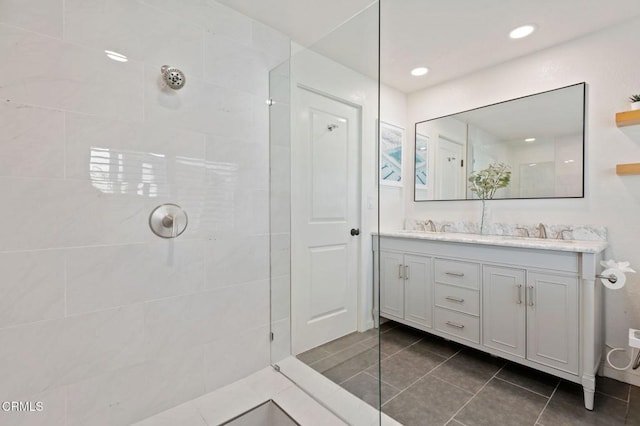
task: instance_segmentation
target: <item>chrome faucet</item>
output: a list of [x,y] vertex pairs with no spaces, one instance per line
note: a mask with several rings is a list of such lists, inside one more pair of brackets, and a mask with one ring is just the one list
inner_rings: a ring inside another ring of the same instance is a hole
[[556,239],[562,240],[566,239],[564,237],[564,233],[567,232],[571,232],[571,229],[566,228],[559,231],[558,232],[556,236]]
[[522,230],[524,235],[524,237],[528,237],[530,236],[529,233],[528,229],[524,227],[516,227],[517,230]]
[[436,232],[436,228],[435,223],[431,220],[430,219],[424,223],[424,227],[425,231],[427,231],[427,227],[429,227],[429,231],[432,232]]
[[538,233],[538,238],[541,238],[546,239],[547,237],[546,229],[543,223],[539,223],[537,227]]
[[446,232],[446,228],[447,228],[451,225],[446,224],[442,224],[444,225],[441,225],[439,232]]

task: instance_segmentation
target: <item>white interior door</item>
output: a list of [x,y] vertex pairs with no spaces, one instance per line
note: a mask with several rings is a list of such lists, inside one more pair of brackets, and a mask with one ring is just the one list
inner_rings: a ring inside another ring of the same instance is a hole
[[359,229],[360,181],[360,111],[357,107],[303,88],[296,88],[296,99],[292,146],[292,227],[291,231],[292,291],[292,350],[297,354],[357,330],[359,251],[359,237],[351,235],[351,229]]
[[436,167],[438,175],[443,177],[438,179],[438,199],[455,199],[464,198],[463,179],[464,181],[463,145],[456,142],[440,136],[438,140],[438,144],[437,163]]

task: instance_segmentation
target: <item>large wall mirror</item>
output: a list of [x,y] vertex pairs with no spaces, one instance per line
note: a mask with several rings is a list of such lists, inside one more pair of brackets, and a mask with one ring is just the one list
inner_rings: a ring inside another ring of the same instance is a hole
[[414,201],[476,199],[476,195],[469,188],[469,177],[495,164],[504,163],[511,172],[509,184],[495,192],[493,199],[551,198],[578,198],[584,196],[584,172],[585,82],[574,85],[503,102],[447,116],[415,123],[415,174]]

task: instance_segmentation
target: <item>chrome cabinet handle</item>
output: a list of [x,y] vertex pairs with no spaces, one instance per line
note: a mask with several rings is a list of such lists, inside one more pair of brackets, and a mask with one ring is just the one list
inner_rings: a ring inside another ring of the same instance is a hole
[[459,277],[463,277],[464,275],[464,273],[454,272],[445,272],[446,275],[454,276]]
[[463,303],[464,301],[464,299],[463,298],[459,298],[451,296],[446,296],[445,299],[448,300],[460,303]]
[[528,286],[529,293],[528,298],[529,303],[528,304],[530,307],[534,306],[534,291],[533,293],[534,287],[532,286]]
[[404,279],[407,280],[409,279],[410,275],[409,276],[410,272],[410,269],[408,265],[407,265],[403,268],[405,268],[405,274]]
[[461,329],[463,329],[465,326],[463,324],[459,324],[454,322],[448,321],[446,321],[446,325],[447,325]]
[[401,264],[399,264],[398,267],[398,277],[402,279],[403,278],[404,278],[402,273],[403,269],[403,265]]
[[522,304],[522,285],[517,285],[518,293],[518,299],[517,304]]

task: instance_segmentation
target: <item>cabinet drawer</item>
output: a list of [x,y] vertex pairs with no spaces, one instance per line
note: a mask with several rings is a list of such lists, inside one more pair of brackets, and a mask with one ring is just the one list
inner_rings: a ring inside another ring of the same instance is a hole
[[475,290],[442,284],[435,284],[435,305],[441,307],[477,316],[479,315],[479,292]]
[[435,281],[439,283],[462,286],[477,289],[479,289],[479,264],[470,262],[466,262],[451,260],[435,259]]
[[444,332],[451,335],[457,336],[475,343],[479,343],[479,318],[442,308],[436,307],[435,310],[435,328],[440,331]]

